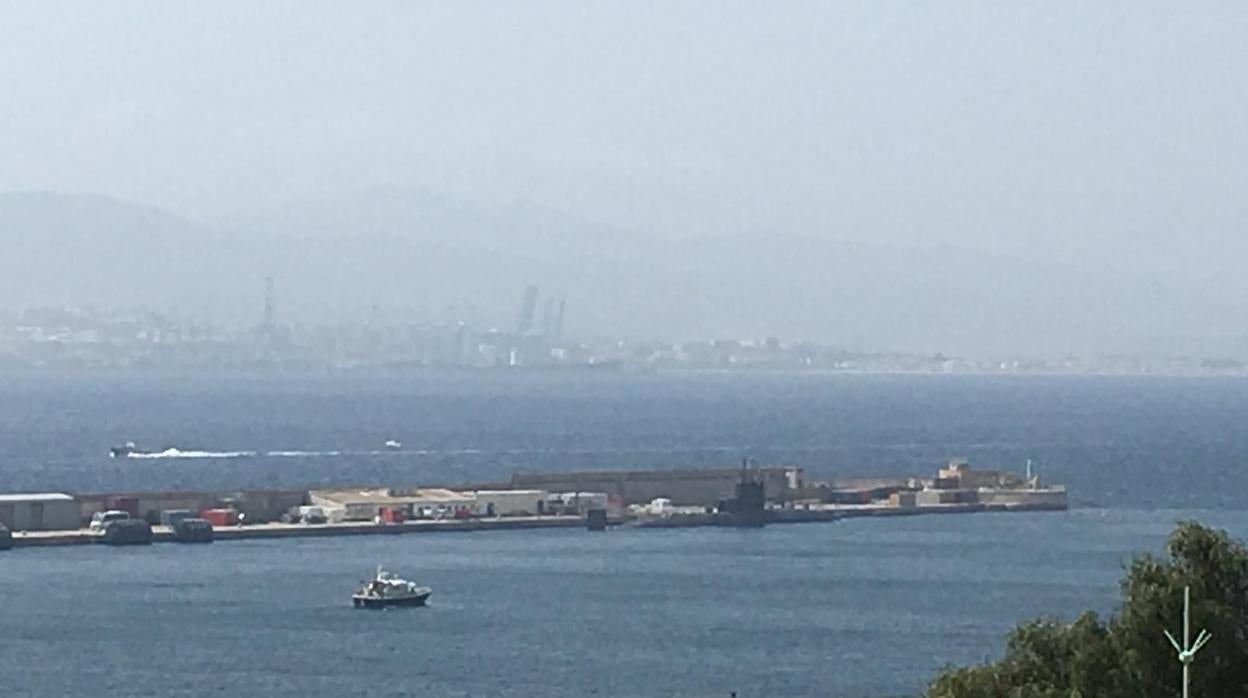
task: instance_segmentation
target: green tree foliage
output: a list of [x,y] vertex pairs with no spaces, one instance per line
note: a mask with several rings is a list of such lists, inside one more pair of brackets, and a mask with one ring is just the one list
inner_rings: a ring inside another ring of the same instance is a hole
[[1191,586],[1192,633],[1203,627],[1213,633],[1213,639],[1199,654],[1192,673],[1192,695],[1201,698],[1241,698],[1248,695],[1248,548],[1223,532],[1183,521],[1168,540],[1166,557],[1142,555],[1131,562],[1121,583],[1122,605],[1106,622],[1087,612],[1071,624],[1045,619],[1022,624],[1010,633],[1003,659],[990,664],[946,670],[929,685],[927,698],[1174,698],[1180,694],[1181,669],[1172,647],[1162,633],[1163,628],[1180,635],[1182,626],[1182,587]]

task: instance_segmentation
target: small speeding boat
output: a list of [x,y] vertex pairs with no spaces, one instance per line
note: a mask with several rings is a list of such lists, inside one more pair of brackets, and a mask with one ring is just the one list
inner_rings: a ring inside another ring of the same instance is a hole
[[114,446],[109,449],[109,454],[111,458],[117,458],[165,455],[178,455],[178,449],[173,446],[168,446],[164,449],[159,451],[139,448],[134,442],[127,442],[123,445],[119,446]]
[[402,448],[402,444],[398,441],[394,440],[387,440],[384,445],[386,449],[391,450],[398,450]]
[[120,446],[115,446],[110,448],[110,457],[115,458],[126,457],[138,451],[136,444],[133,442],[127,442]]
[[373,579],[362,583],[353,594],[352,599],[355,608],[383,608],[393,606],[424,606],[432,591],[429,587],[420,586],[413,582],[402,579],[386,571],[379,566]]

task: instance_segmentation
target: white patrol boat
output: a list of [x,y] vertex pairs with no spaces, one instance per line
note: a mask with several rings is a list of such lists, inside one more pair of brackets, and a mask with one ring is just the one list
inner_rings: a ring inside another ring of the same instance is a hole
[[362,583],[356,590],[352,597],[353,605],[357,608],[383,608],[391,606],[424,606],[432,591],[429,587],[420,586],[413,582],[402,579],[386,571],[379,566],[373,579]]

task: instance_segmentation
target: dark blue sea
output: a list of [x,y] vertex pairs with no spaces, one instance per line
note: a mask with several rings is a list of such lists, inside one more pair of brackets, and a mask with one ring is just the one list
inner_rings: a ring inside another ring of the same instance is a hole
[[[1159,551],[1176,520],[1191,517],[1248,537],[1248,381],[1229,379],[917,376],[525,374],[451,374],[195,377],[168,375],[0,376],[0,491],[96,491],[473,481],[504,477],[514,470],[735,465],[742,457],[805,466],[808,478],[929,473],[951,456],[982,467],[1020,469],[1030,458],[1044,478],[1070,486],[1071,512],[945,516],[738,529],[510,532],[228,543],[194,548],[18,550],[0,554],[0,686],[4,696],[590,696],[914,696],[941,666],[992,659],[1014,623],[1040,615],[1070,618],[1084,609],[1113,610],[1123,563],[1139,551]],[[346,601],[352,585],[380,562],[434,586],[430,608],[390,612],[355,612]],[[178,457],[112,460],[107,447],[132,440]],[[388,438],[404,443],[399,453],[381,448]]]

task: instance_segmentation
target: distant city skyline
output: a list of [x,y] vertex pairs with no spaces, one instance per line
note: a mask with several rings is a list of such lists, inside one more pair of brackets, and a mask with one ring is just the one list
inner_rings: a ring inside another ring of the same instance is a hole
[[463,322],[418,323],[379,322],[372,316],[347,323],[283,323],[276,314],[271,285],[266,283],[261,320],[244,327],[228,327],[141,309],[30,308],[16,313],[0,312],[0,369],[261,370],[377,369],[406,370],[423,368],[520,369],[574,368],[637,371],[719,370],[740,371],[772,370],[862,373],[1151,374],[1169,375],[1248,374],[1248,362],[1214,354],[1153,357],[1124,355],[1046,356],[1037,354],[970,357],[944,354],[850,349],[799,339],[722,337],[679,340],[656,338],[644,341],[588,341],[564,337],[558,323],[547,320],[535,328],[529,315],[537,295],[535,286],[526,287],[516,328],[479,327]]

